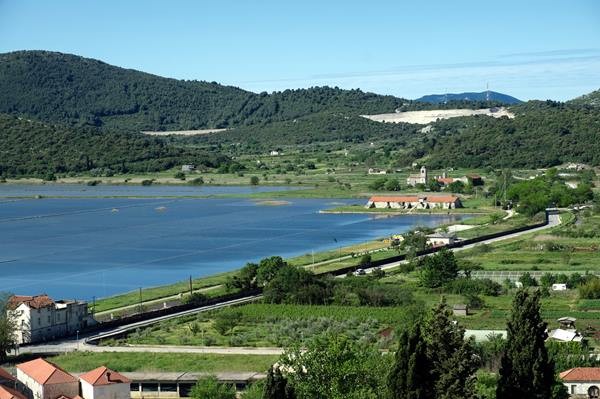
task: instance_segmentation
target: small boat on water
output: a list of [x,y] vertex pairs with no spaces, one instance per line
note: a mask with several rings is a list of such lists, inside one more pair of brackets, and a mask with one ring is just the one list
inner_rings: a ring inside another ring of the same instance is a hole
[[119,209],[117,208],[112,208],[111,212],[114,213],[120,212],[119,211]]
[[164,206],[159,206],[161,207],[156,207],[155,210],[161,212],[165,211],[167,208]]

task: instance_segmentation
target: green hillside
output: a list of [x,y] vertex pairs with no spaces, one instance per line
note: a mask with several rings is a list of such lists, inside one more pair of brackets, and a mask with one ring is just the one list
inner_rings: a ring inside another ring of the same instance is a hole
[[421,150],[428,154],[429,164],[434,167],[445,166],[477,167],[488,166],[499,168],[520,167],[544,167],[556,165],[566,162],[581,162],[600,166],[600,109],[576,102],[561,103],[550,101],[531,101],[511,108],[517,114],[514,119],[502,118],[498,119],[481,116],[450,119],[435,123],[429,139]]
[[29,176],[48,177],[55,173],[78,172],[89,172],[95,169],[102,173],[149,172],[167,169],[185,163],[193,163],[198,165],[217,166],[227,161],[227,158],[203,151],[177,147],[167,144],[160,140],[137,134],[128,134],[109,132],[100,135],[97,130],[90,128],[79,128],[48,124],[0,114],[0,176],[10,177],[15,176]]
[[175,80],[133,70],[120,68],[95,60],[67,54],[43,51],[20,51],[0,55],[0,112],[18,115],[24,115],[44,121],[139,131],[144,130],[181,130],[203,128],[218,128],[288,120],[323,111],[351,111],[355,114],[391,112],[406,101],[399,98],[366,93],[359,90],[343,90],[336,88],[322,87],[258,94],[211,82]]

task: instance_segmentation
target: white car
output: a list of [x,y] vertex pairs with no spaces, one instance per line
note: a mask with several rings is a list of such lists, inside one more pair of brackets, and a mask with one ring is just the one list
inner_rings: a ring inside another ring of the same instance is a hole
[[355,276],[359,276],[367,274],[366,273],[366,271],[364,269],[360,268],[358,269],[353,273]]

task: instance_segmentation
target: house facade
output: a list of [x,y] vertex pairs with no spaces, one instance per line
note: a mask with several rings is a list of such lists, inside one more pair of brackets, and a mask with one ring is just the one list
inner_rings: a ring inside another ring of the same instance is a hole
[[410,186],[415,186],[418,184],[427,184],[428,178],[428,174],[426,166],[422,166],[419,174],[413,174],[408,176],[407,181],[407,185]]
[[392,209],[435,209],[433,208],[450,209],[461,208],[462,204],[459,197],[453,196],[372,196],[369,200],[365,208]]
[[57,399],[63,396],[70,398],[76,398],[79,394],[79,380],[59,367],[43,359],[39,358],[31,361],[19,364],[16,367],[17,372],[18,388],[28,399]]
[[438,232],[431,234],[427,235],[427,245],[434,247],[444,246],[453,244],[457,241],[457,237],[455,234],[442,232]]
[[600,398],[600,367],[580,367],[567,370],[560,373],[560,378],[565,386],[566,386],[571,398],[580,399],[596,399]]
[[15,320],[17,326],[16,337],[18,344],[40,342],[74,334],[83,328],[96,323],[88,310],[87,302],[79,301],[55,301],[46,294],[34,296],[22,296],[16,295],[11,297],[8,302],[8,311]]
[[81,395],[83,399],[130,399],[131,395],[130,390],[130,380],[124,376],[103,366],[79,376],[80,377],[81,391]]

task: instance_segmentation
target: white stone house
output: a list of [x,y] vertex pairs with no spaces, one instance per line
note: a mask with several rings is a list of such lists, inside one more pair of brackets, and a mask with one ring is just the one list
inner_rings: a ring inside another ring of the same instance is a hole
[[455,234],[442,232],[438,232],[431,234],[427,235],[427,245],[434,247],[444,246],[453,244],[457,241],[457,237]]
[[16,339],[19,344],[39,342],[71,335],[84,328],[95,323],[88,310],[87,302],[78,301],[55,301],[46,294],[34,296],[12,296],[8,302],[8,312],[14,317],[17,326]]
[[187,173],[194,171],[196,169],[195,165],[191,164],[184,164],[186,165],[182,165],[181,170],[183,172],[189,172]]
[[383,175],[387,174],[387,172],[386,170],[382,170],[377,168],[369,168],[368,170],[368,174],[371,175]]
[[413,174],[408,176],[407,181],[407,185],[412,186],[414,186],[418,184],[427,184],[428,177],[428,173],[426,167],[422,166],[419,174]]
[[103,366],[86,373],[80,376],[81,392],[82,399],[128,399],[131,397],[130,390],[130,380],[124,376]]
[[600,367],[577,367],[561,372],[559,376],[563,383],[567,388],[571,398],[592,399],[596,399],[600,398]]
[[43,359],[39,358],[31,361],[19,364],[16,367],[17,373],[18,387],[28,399],[57,399],[64,396],[73,399],[78,397],[79,393],[79,380],[59,367]]

